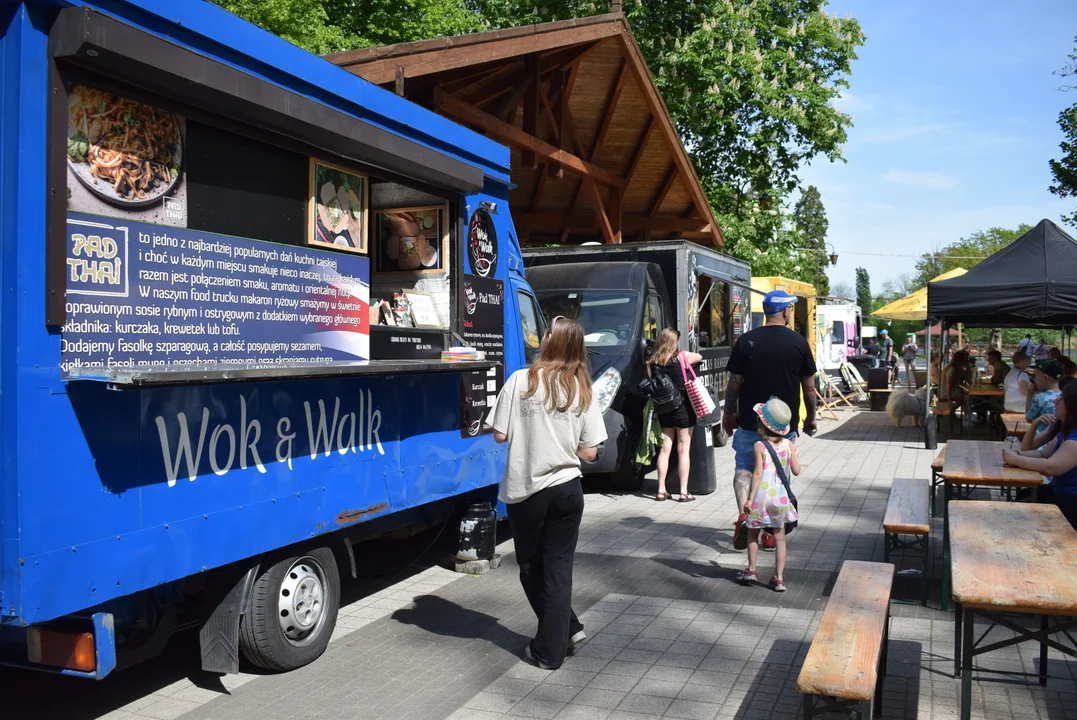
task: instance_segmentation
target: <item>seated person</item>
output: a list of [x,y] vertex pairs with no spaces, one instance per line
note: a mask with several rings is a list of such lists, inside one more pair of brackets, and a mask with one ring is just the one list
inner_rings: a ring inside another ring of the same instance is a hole
[[1056,346],[1052,346],[1048,351],[1048,359],[1053,360],[1061,361],[1063,357],[1060,349]]
[[964,406],[966,395],[962,386],[969,386],[972,381],[972,367],[969,354],[966,350],[959,350],[953,354],[952,360],[943,370],[943,397],[954,402],[958,406]]
[[1077,528],[1077,383],[1069,383],[1055,401],[1055,414],[1059,428],[1053,442],[1038,450],[1023,450],[1019,452],[1003,449],[1003,460],[1006,464],[1040,473],[1051,478],[1050,484],[1040,488],[1038,499],[1042,502],[1051,502],[1059,507],[1065,517],[1073,527]]
[[1077,377],[1077,363],[1070,359],[1065,357],[1064,356],[1060,362],[1061,363],[1064,377]]
[[[1058,387],[1058,383],[1062,376],[1061,364],[1053,360],[1049,360],[1035,367],[1032,376],[1033,387],[1030,389],[1031,399],[1025,418],[1031,423],[1038,417],[1050,414],[1060,393]],[[1033,424],[1028,432],[1039,433],[1045,428],[1039,424]]]
[[1031,384],[1031,379],[1027,371],[1029,359],[1026,353],[1021,350],[1013,354],[1013,367],[1006,375],[1003,382],[1005,392],[1004,399],[1004,407],[1007,412],[1018,412],[1023,413],[1027,412],[1031,401],[1029,395]]
[[997,386],[1002,384],[1010,371],[1010,367],[1003,361],[1001,352],[997,350],[991,350],[986,354],[987,362],[992,371],[990,383]]
[[[1038,417],[1032,425],[1046,428],[1039,433],[1026,432],[1021,445],[1022,451],[1039,449],[1043,447],[1057,436],[1061,428],[1061,424],[1052,410],[1052,413]],[[1066,387],[1070,384],[1077,383],[1077,379],[1065,377],[1059,381],[1059,393],[1064,393]]]
[[864,352],[872,357],[872,368],[878,367],[881,349],[877,343],[875,338],[870,338]]

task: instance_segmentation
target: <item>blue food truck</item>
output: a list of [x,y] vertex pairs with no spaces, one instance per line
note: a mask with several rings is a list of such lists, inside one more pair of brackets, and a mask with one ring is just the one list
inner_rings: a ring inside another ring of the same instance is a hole
[[274,671],[308,664],[325,649],[336,621],[342,576],[355,573],[356,542],[406,526],[428,525],[470,501],[493,501],[505,458],[484,423],[504,377],[535,355],[545,323],[522,273],[522,260],[508,206],[509,150],[384,90],[204,2],[162,0],[30,0],[0,3],[0,278],[0,462],[0,663],[95,678],[157,654],[173,631],[199,629],[204,669],[235,673],[240,658]]

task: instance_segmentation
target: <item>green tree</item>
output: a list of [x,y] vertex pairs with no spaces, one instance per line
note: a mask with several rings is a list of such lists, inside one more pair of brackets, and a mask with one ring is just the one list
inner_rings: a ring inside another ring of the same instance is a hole
[[798,246],[808,249],[810,266],[802,269],[801,279],[808,277],[815,287],[817,294],[825,296],[830,295],[830,285],[825,270],[830,261],[827,251],[826,242],[828,222],[819,191],[813,184],[803,190],[793,212],[793,223]]
[[319,54],[371,46],[392,44],[479,31],[487,27],[487,22],[464,0],[211,0],[217,5],[311,52]]
[[856,296],[857,304],[865,315],[878,308],[874,307],[869,274],[866,269],[858,267],[856,270]]
[[[1077,197],[1077,102],[1060,113],[1058,122],[1064,138],[1060,145],[1062,156],[1060,160],[1050,160],[1050,166],[1054,182],[1049,188],[1050,192],[1062,197]],[[1065,77],[1077,76],[1077,46],[1069,56],[1066,65],[1055,73]],[[1077,225],[1077,210],[1070,214],[1061,216],[1064,222]],[[1074,86],[1064,86],[1062,90],[1073,90]]]
[[911,283],[913,290],[925,287],[929,281],[941,274],[957,268],[971,269],[983,259],[1003,249],[1027,232],[1032,229],[1032,225],[1022,224],[1016,230],[994,227],[984,231],[977,231],[946,246],[938,252],[923,254],[916,264],[916,273]]

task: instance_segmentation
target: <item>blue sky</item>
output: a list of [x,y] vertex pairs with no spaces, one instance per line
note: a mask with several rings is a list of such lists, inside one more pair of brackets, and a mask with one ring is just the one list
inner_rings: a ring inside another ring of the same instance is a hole
[[802,172],[803,182],[818,186],[830,221],[829,238],[839,255],[839,263],[828,270],[832,282],[854,282],[856,266],[868,269],[876,293],[884,280],[914,271],[914,258],[881,255],[910,255],[935,250],[978,229],[1034,224],[1045,217],[1060,223],[1059,216],[1077,207],[1077,202],[1060,200],[1049,193],[1049,159],[1059,157],[1058,112],[1077,101],[1077,91],[1058,92],[1062,80],[1051,73],[1063,65],[1077,34],[1077,3],[1073,0],[1036,0],[1023,3],[999,0],[928,2],[917,0],[832,0],[830,13],[857,17],[868,36],[850,75],[851,86],[838,105],[855,117],[845,149],[846,164],[817,160]]

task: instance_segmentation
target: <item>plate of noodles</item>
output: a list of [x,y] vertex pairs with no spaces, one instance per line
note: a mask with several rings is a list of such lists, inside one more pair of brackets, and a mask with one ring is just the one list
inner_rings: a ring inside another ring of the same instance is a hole
[[112,204],[128,207],[145,207],[159,202],[180,180],[182,168],[183,141],[178,118],[169,112],[85,86],[75,86],[69,96],[69,114],[67,152],[68,163],[75,175],[90,191]]

